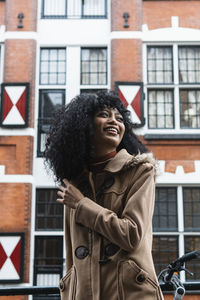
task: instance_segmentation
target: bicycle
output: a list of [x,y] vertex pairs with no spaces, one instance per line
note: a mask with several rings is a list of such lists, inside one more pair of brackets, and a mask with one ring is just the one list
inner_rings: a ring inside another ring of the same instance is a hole
[[185,294],[185,288],[178,275],[180,271],[184,271],[188,273],[189,273],[192,277],[193,273],[186,269],[185,266],[185,262],[195,259],[200,257],[200,251],[192,251],[182,256],[168,265],[164,270],[162,270],[158,276],[158,279],[159,283],[165,282],[164,283],[172,285],[173,289],[175,290],[174,295],[174,300],[182,300]]

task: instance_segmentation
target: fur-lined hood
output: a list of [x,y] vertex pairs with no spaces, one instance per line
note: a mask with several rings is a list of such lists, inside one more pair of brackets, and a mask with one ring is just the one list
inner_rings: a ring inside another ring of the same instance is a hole
[[114,158],[109,161],[104,170],[109,172],[114,173],[118,172],[122,170],[126,170],[130,168],[134,167],[141,164],[147,164],[145,163],[152,165],[155,169],[156,171],[158,168],[158,162],[153,155],[153,153],[151,152],[144,153],[140,154],[140,153],[135,156],[131,155],[124,149],[123,149],[119,151]]

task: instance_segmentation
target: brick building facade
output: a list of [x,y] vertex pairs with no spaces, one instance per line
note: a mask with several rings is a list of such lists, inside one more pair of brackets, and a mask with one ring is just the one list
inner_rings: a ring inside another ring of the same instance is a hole
[[[160,163],[160,174],[157,178],[153,252],[157,273],[171,261],[187,252],[200,249],[200,80],[200,22],[199,18],[200,2],[188,0],[165,1],[133,0],[116,1],[112,0],[69,0],[17,0],[0,0],[0,82],[1,88],[0,145],[0,252],[3,256],[0,260],[0,285],[7,286],[15,284],[19,286],[28,285],[56,286],[59,279],[63,274],[65,252],[63,240],[63,208],[55,203],[56,189],[52,176],[47,175],[44,167],[42,155],[46,134],[49,128],[53,111],[59,106],[69,102],[74,96],[82,92],[110,89],[116,90],[131,110],[134,121],[138,123],[137,133],[148,148],[153,151]],[[181,273],[181,280],[188,282],[200,282],[199,260],[188,265],[189,269],[195,273],[194,278]],[[8,253],[15,253],[16,247],[21,247],[17,259],[8,261]],[[189,293],[185,298],[196,300],[200,298],[198,291]],[[28,296],[15,296],[17,300],[28,299]],[[16,262],[21,253],[22,259],[20,265]],[[172,299],[171,295],[166,294],[164,299]],[[34,296],[34,300],[44,299],[38,296]],[[47,296],[46,299],[58,299],[54,297]],[[7,275],[7,270],[11,270],[11,275]],[[139,92],[140,98],[135,97]]]

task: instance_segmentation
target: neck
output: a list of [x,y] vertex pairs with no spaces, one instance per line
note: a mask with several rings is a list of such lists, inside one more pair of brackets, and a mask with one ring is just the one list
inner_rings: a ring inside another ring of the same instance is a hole
[[96,154],[94,158],[92,161],[93,163],[102,162],[107,160],[115,156],[117,152],[116,153],[116,149],[114,150],[110,151],[112,152],[102,153],[100,155],[100,152],[97,156]]

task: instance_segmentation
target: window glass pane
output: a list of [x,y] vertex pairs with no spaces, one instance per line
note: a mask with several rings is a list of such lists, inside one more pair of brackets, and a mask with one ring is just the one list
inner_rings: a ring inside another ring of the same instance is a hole
[[177,212],[177,192],[176,188],[172,188],[157,187],[156,190],[155,205],[153,221],[153,225],[154,231],[177,231],[178,227]]
[[184,221],[185,231],[200,231],[200,188],[183,188],[183,192],[184,212]]
[[46,140],[46,135],[49,131],[50,126],[52,119],[53,116],[56,110],[60,108],[65,102],[65,91],[63,90],[40,90],[39,101],[39,109],[38,130],[38,153],[42,153],[44,151],[44,147]]
[[173,97],[173,91],[171,90],[149,90],[148,93],[148,112],[149,128],[174,128],[174,118]]
[[61,16],[65,15],[66,7],[66,0],[43,0],[44,9],[43,14],[45,16]]
[[[57,190],[55,189],[37,189],[36,192],[36,230],[63,230],[63,206],[56,202],[57,194]],[[60,222],[56,222],[59,218]],[[60,227],[58,227],[58,224],[60,224]]]
[[66,59],[65,55],[66,51],[65,49],[54,49],[48,48],[50,49],[41,49],[41,53],[40,72],[40,84],[45,84],[54,85],[65,84],[66,64]]
[[41,236],[39,237],[35,237],[35,250],[34,273],[34,284],[41,286],[55,286],[58,284],[59,280],[62,275],[63,255],[63,238],[60,236]]
[[173,66],[172,51],[172,47],[148,47],[147,50],[147,64],[148,82],[151,83],[169,83],[173,82]]
[[195,90],[183,89],[181,90],[180,91],[180,116],[181,128],[200,128],[200,90]]
[[106,1],[102,0],[84,0],[83,5],[83,15],[86,16],[104,16],[105,14],[105,5]]
[[156,271],[157,275],[171,262],[178,258],[178,237],[176,236],[154,236],[153,238],[153,242],[152,253]]
[[87,48],[89,49],[82,49],[81,52],[81,84],[94,85],[103,85],[107,84],[107,50],[105,49]]
[[179,49],[179,81],[183,83],[196,83],[200,82],[200,47],[196,46],[196,47],[185,47],[180,46]]
[[[186,268],[195,275],[191,276],[187,273],[186,274],[186,279],[187,281],[191,281],[200,280],[200,259],[198,258],[199,259],[192,260],[186,263]],[[185,253],[186,253],[197,250],[199,251],[200,247],[200,236],[185,236]]]

